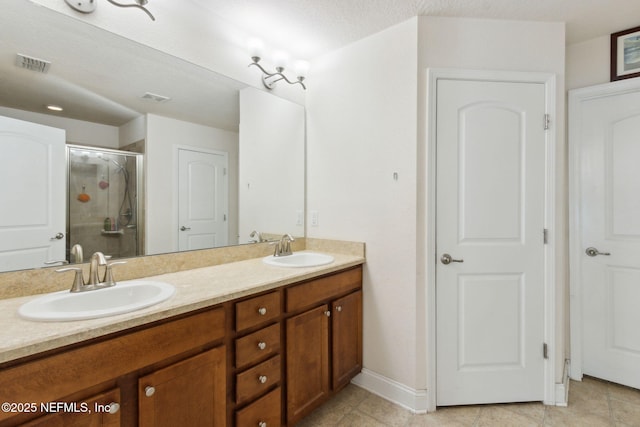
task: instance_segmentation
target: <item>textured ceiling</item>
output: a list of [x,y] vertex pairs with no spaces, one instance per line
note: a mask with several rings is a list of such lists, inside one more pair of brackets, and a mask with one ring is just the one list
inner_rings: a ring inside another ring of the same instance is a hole
[[[197,4],[238,26],[248,33],[253,33],[275,46],[286,48],[297,57],[309,59],[353,42],[417,15],[544,21],[556,21],[567,22],[567,44],[574,43],[640,25],[640,0],[232,0],[191,0]],[[153,8],[153,2],[163,0],[151,0],[148,7]]]

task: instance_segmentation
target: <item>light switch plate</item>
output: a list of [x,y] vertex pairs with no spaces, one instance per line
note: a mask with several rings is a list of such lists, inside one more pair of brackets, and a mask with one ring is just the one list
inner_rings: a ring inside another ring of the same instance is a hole
[[310,215],[311,219],[310,218],[311,226],[317,227],[319,223],[319,215],[318,211],[310,211]]

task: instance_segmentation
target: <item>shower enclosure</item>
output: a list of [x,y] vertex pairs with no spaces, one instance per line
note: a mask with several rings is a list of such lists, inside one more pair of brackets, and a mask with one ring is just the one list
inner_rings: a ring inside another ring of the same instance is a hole
[[138,153],[73,145],[67,145],[68,187],[67,242],[67,259],[72,263],[78,262],[76,251],[70,251],[77,244],[81,245],[85,263],[91,254],[98,251],[114,258],[130,257],[143,254],[143,233],[141,205],[143,199],[142,190],[142,178],[143,156]]

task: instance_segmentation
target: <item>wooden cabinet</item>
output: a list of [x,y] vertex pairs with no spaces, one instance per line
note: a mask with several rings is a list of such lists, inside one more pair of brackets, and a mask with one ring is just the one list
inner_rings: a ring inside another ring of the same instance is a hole
[[276,427],[281,425],[281,405],[282,393],[280,388],[277,388],[266,395],[240,410],[236,411],[235,424],[238,427]]
[[356,291],[342,298],[335,300],[332,304],[332,314],[331,318],[332,326],[332,385],[334,389],[340,389],[349,383],[353,377],[361,371],[362,367],[362,291]]
[[[245,298],[226,302],[218,306],[107,336],[2,366],[0,370],[0,402],[36,402],[38,411],[16,413],[0,411],[0,427],[23,425],[34,427],[67,426],[75,427],[124,426],[157,427],[181,425],[215,427],[234,425],[238,427],[293,425],[344,386],[361,370],[362,361],[362,268],[356,267]],[[42,411],[39,405],[48,402],[72,405],[53,413]],[[72,411],[74,403],[80,411]],[[83,412],[84,404],[91,412]]]
[[[235,359],[235,421],[237,426],[253,425],[258,426],[262,425],[277,426],[281,425],[281,381],[282,359],[280,354],[281,344],[281,308],[282,292],[278,290],[240,301],[235,303],[236,320]],[[277,406],[271,407],[277,400]]]
[[314,307],[286,319],[286,345],[287,425],[293,425],[344,386],[362,369],[362,282],[361,269],[357,268],[331,276],[329,276],[287,289],[287,310],[295,311],[310,306]]
[[58,408],[52,407],[51,409],[62,411],[43,416],[33,421],[22,424],[23,427],[61,427],[65,426],[74,427],[121,427],[120,392],[118,388],[98,395],[84,399],[80,402],[61,402],[72,405],[67,407],[59,406],[58,402],[52,402],[53,405],[58,405]]
[[[223,342],[225,335],[225,311],[221,308],[215,308],[147,327],[105,338],[0,370],[0,402],[34,402],[39,410],[26,413],[0,412],[0,426],[13,426],[32,421],[34,426],[55,425],[70,426],[127,425],[144,425],[183,425],[174,423],[162,424],[169,412],[203,412],[213,408],[215,414],[221,412],[223,416],[219,424],[217,415],[212,418],[216,423],[204,423],[199,425],[224,426],[226,402],[226,354]],[[102,403],[120,402],[120,407],[113,417],[76,413],[69,408],[62,408],[58,414],[45,414],[40,405],[50,402],[66,402],[91,405],[96,398]],[[136,378],[146,379],[162,380],[154,385],[164,403],[150,411],[136,392]],[[209,407],[199,406],[197,410],[191,401],[191,389],[194,394],[215,395],[215,401]],[[145,416],[151,412],[159,413],[160,409],[166,411],[151,424]],[[163,381],[171,386],[166,390]],[[104,400],[100,393],[106,393]]]
[[287,420],[289,424],[295,423],[325,400],[329,394],[329,317],[330,313],[327,305],[322,305],[286,320],[287,354]]
[[226,415],[225,411],[226,389],[226,355],[224,346],[220,346],[142,377],[138,379],[139,427],[172,427],[181,425],[193,427],[202,427],[221,426],[225,424]]

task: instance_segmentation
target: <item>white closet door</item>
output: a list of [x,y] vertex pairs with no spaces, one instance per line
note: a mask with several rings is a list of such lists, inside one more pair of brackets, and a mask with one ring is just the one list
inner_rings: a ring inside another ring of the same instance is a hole
[[0,117],[0,149],[2,153],[0,157],[0,271],[5,271],[46,266],[45,262],[64,260],[66,240],[64,233],[66,228],[65,219],[66,210],[65,169],[65,131],[50,127],[5,117]]

